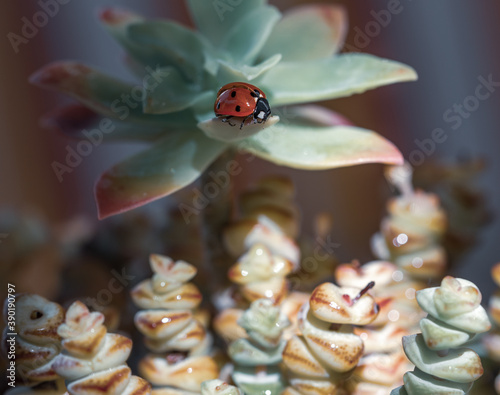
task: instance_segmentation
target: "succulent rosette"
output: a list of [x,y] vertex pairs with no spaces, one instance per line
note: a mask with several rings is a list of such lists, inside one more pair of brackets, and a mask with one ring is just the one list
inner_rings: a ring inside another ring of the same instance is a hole
[[483,368],[480,357],[475,351],[461,346],[469,342],[475,335],[489,331],[491,327],[486,311],[481,305],[482,295],[477,286],[468,280],[446,276],[442,281],[440,287],[427,288],[417,292],[417,300],[420,306],[429,315],[420,321],[420,326],[422,333],[403,337],[403,346],[406,356],[415,366],[414,372],[407,372],[404,376],[404,386],[392,390],[391,395],[428,393],[433,394],[455,394],[460,395],[469,393],[473,383],[483,375]]
[[[149,20],[128,11],[107,8],[99,16],[109,32],[128,53],[127,64],[142,83],[136,85],[123,82],[90,67],[73,61],[51,63],[35,73],[31,80],[36,84],[63,92],[79,100],[81,104],[59,109],[44,120],[47,125],[82,139],[90,139],[88,131],[98,129],[104,141],[128,140],[151,142],[151,147],[106,171],[97,182],[95,191],[100,218],[126,211],[170,194],[196,180],[207,167],[226,150],[235,148],[278,164],[301,169],[325,169],[374,162],[397,164],[402,162],[402,155],[390,142],[373,132],[355,127],[339,115],[304,103],[334,99],[392,83],[417,79],[415,71],[403,64],[360,53],[337,54],[343,43],[347,26],[345,10],[335,5],[309,5],[292,9],[283,14],[264,0],[246,0],[229,7],[221,7],[219,3],[203,0],[186,0],[196,31],[170,20]],[[237,81],[251,83],[264,91],[274,114],[266,122],[246,125],[241,129],[214,117],[213,106],[219,89],[223,84]]]

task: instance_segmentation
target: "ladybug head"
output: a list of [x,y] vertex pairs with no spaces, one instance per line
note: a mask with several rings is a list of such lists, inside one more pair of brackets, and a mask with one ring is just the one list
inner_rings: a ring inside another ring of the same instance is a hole
[[266,98],[265,98],[260,97],[257,101],[256,106],[254,112],[254,119],[259,123],[265,122],[271,114],[271,109],[269,103]]

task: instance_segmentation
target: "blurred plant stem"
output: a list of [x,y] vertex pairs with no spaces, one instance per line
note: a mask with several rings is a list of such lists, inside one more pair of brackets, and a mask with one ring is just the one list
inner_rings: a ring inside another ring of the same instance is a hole
[[206,207],[202,210],[202,234],[204,241],[205,252],[204,267],[210,276],[207,280],[208,283],[205,291],[212,295],[216,291],[229,284],[227,272],[232,262],[230,257],[226,251],[223,244],[222,237],[223,229],[230,220],[232,207],[232,178],[227,169],[228,162],[234,158],[235,154],[234,150],[228,150],[215,160],[201,176],[201,189],[208,200]]

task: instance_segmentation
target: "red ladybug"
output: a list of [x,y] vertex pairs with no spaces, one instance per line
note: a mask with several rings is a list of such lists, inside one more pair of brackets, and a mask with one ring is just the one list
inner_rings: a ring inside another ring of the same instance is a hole
[[253,85],[242,82],[235,82],[224,85],[219,91],[214,106],[214,111],[217,117],[221,117],[224,122],[228,122],[232,126],[236,126],[228,120],[233,117],[243,118],[240,129],[249,118],[253,117],[254,122],[261,123],[267,120],[271,113],[270,106],[263,91]]

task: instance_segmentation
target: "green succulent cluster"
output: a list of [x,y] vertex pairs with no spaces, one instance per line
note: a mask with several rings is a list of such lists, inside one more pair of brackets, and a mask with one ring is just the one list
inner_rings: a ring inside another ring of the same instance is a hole
[[248,338],[240,338],[229,345],[228,354],[235,363],[235,366],[232,377],[237,386],[242,389],[245,394],[253,395],[266,394],[270,395],[281,394],[284,388],[283,378],[279,366],[286,343],[282,336],[285,329],[290,326],[290,322],[284,313],[270,299],[260,299],[253,302],[237,323],[246,330]]
[[[100,218],[129,210],[172,193],[196,180],[207,167],[226,150],[235,148],[281,165],[305,169],[323,169],[371,162],[402,163],[401,153],[389,142],[373,132],[354,127],[336,114],[303,103],[334,99],[388,84],[417,79],[414,70],[400,63],[358,53],[337,54],[344,41],[347,24],[345,11],[337,5],[309,5],[289,10],[283,14],[264,0],[235,1],[230,7],[206,0],[186,0],[196,31],[170,20],[149,20],[127,11],[106,8],[101,14],[101,20],[109,32],[128,53],[127,64],[142,83],[136,85],[123,82],[83,64],[72,62],[57,62],[44,67],[31,78],[33,82],[71,95],[84,105],[59,110],[49,118],[50,124],[84,139],[83,126],[101,128],[104,141],[130,140],[151,142],[152,146],[145,151],[122,162],[103,174],[95,186]],[[214,117],[213,106],[218,89],[224,84],[237,81],[248,82],[259,87],[266,93],[274,115],[266,123],[234,127]]]

